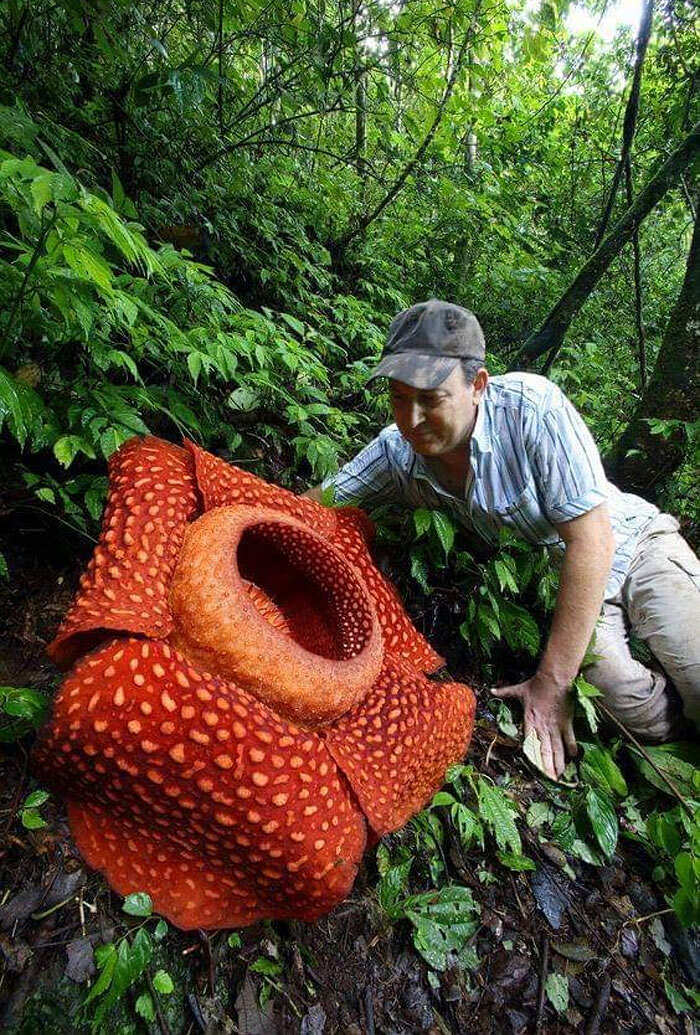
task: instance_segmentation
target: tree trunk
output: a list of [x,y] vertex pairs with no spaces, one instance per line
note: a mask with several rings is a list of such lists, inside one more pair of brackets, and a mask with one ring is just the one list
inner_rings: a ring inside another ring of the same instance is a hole
[[[635,323],[637,335],[637,345],[639,364],[640,382],[643,391],[646,387],[647,380],[646,357],[646,339],[643,316],[642,282],[641,275],[641,256],[638,229],[632,234]],[[630,208],[634,200],[631,163],[628,155],[625,165],[627,203]]]
[[619,161],[615,171],[606,206],[597,234],[593,251],[597,250],[606,232],[621,179],[630,154],[636,128],[643,63],[651,34],[654,0],[646,0],[642,14],[636,44],[635,62],[632,82],[624,116],[622,144]]
[[686,447],[684,429],[679,425],[670,425],[670,434],[653,434],[648,420],[690,422],[697,419],[698,379],[698,344],[700,340],[700,214],[696,219],[683,285],[668,322],[653,373],[631,420],[606,463],[613,481],[626,491],[638,492],[647,498],[656,499],[663,485],[682,462]]
[[698,156],[700,144],[700,122],[651,178],[624,215],[612,229],[599,248],[586,262],[562,297],[550,312],[539,330],[529,337],[517,354],[516,361],[527,363],[552,350],[558,351],[573,320],[585,303],[603,275],[646,217],[678,180],[683,172]]

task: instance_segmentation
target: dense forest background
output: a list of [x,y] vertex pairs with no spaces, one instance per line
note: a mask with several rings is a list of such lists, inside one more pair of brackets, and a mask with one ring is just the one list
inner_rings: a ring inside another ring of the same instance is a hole
[[[19,788],[29,789],[22,744],[44,707],[36,690],[55,686],[56,673],[38,659],[58,619],[56,586],[72,586],[97,534],[106,488],[106,458],[135,432],[189,438],[271,480],[302,490],[336,469],[390,419],[386,398],[365,380],[396,311],[433,295],[473,308],[484,326],[491,372],[525,367],[555,378],[583,414],[616,481],[674,511],[697,543],[698,62],[693,4],[682,0],[640,3],[638,26],[601,36],[610,3],[586,3],[591,28],[574,32],[567,0],[413,0],[161,1],[5,0],[0,13],[0,576],[7,591],[8,634],[0,658],[2,739],[14,745]],[[400,529],[379,520],[388,565],[417,622],[446,654],[454,671],[477,684],[524,674],[538,650],[557,586],[545,557],[505,538],[497,557],[462,539],[447,515],[417,513]],[[644,761],[598,742],[594,705],[579,686],[590,742],[583,788],[569,798],[559,789],[526,822],[579,866],[609,866],[621,831],[654,860],[660,907],[688,925],[700,916],[698,789],[688,757],[655,755],[657,767],[671,766],[680,797],[657,803],[668,787]],[[496,871],[526,880],[511,768],[476,739],[477,772],[471,769],[411,830],[419,889],[455,881],[441,837],[479,853],[491,836]],[[401,919],[400,893],[409,878],[405,841],[388,847],[368,879],[389,919]],[[41,833],[37,803],[12,792],[7,810],[34,839]],[[269,1000],[286,972],[269,945],[255,974]],[[141,1018],[166,1029],[152,982],[142,993]],[[502,745],[517,732],[504,704],[490,721]],[[563,1018],[570,1002],[560,983],[549,990],[546,1010]],[[687,971],[668,993],[675,1010],[690,1009]],[[433,965],[465,949],[464,930]],[[452,810],[472,792],[473,820]],[[476,987],[477,1007],[493,1013],[494,1003]],[[497,808],[479,782],[494,776]],[[143,978],[144,960],[120,991]],[[681,847],[691,867],[673,868]],[[440,939],[456,916],[447,909]]]

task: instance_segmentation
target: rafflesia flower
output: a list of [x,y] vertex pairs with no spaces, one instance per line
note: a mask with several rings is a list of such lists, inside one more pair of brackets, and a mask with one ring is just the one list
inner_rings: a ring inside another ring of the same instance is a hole
[[366,844],[405,823],[439,788],[447,766],[465,754],[473,724],[474,698],[467,686],[426,680],[442,661],[410,623],[392,586],[374,568],[368,549],[373,527],[363,513],[352,508],[330,510],[232,467],[187,441],[183,449],[156,438],[132,439],[110,460],[110,490],[100,539],[72,607],[48,651],[59,667],[70,668],[34,753],[41,776],[67,799],[70,827],[82,856],[121,894],[147,890],[159,912],[183,929],[243,926],[263,918],[316,919],[349,894]]

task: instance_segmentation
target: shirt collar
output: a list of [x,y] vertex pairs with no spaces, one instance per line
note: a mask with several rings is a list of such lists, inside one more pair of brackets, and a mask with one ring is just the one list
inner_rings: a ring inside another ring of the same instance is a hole
[[492,452],[492,442],[490,432],[490,421],[487,417],[486,411],[487,407],[487,398],[489,387],[488,385],[477,410],[477,415],[470,442],[472,446],[476,446],[481,453],[485,453]]

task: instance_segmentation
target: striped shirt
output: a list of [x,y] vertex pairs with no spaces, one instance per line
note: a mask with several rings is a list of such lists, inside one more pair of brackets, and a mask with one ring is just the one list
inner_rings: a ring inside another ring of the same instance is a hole
[[638,538],[660,511],[639,497],[621,492],[605,478],[598,450],[584,421],[556,384],[538,375],[517,372],[491,378],[480,403],[470,442],[471,470],[464,499],[452,495],[439,481],[428,460],[415,452],[394,424],[386,428],[353,459],[322,484],[334,488],[336,503],[354,503],[368,508],[387,503],[399,503],[415,508],[442,509],[457,522],[492,543],[497,543],[499,529],[506,526],[532,543],[551,547],[562,556],[565,546],[554,525],[572,520],[607,500],[616,546],[605,597],[610,600],[617,593],[627,573]]

